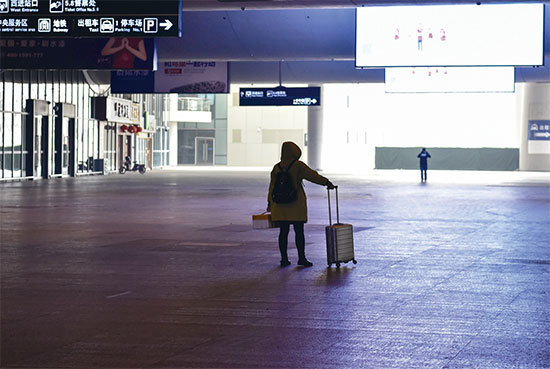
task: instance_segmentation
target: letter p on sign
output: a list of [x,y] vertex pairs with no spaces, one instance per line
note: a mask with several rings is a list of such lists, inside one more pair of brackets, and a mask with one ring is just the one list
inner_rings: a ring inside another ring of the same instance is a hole
[[158,33],[158,19],[156,18],[144,18],[144,33]]

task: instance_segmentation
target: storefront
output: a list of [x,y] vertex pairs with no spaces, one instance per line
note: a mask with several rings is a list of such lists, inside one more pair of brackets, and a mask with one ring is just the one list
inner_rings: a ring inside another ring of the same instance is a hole
[[143,131],[143,117],[141,105],[125,99],[110,97],[97,97],[93,99],[93,106],[94,118],[100,121],[100,131],[99,144],[102,149],[100,153],[100,157],[104,162],[104,168],[105,172],[115,172],[122,166],[126,157],[129,156],[132,162],[135,161],[140,164],[145,164],[150,170],[152,161],[152,138],[151,133]]

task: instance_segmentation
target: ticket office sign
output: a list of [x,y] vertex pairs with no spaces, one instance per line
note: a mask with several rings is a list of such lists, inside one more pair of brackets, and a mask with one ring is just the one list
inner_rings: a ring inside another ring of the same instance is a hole
[[181,36],[181,0],[130,1],[126,0],[0,0],[0,35],[14,37],[109,37],[113,36],[148,37],[176,37]]

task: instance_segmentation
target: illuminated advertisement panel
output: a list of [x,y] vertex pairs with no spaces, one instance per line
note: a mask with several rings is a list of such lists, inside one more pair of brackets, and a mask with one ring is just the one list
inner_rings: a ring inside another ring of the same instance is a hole
[[356,67],[431,66],[514,66],[543,65],[543,38],[544,4],[489,4],[483,5],[395,6],[358,8],[356,15]]

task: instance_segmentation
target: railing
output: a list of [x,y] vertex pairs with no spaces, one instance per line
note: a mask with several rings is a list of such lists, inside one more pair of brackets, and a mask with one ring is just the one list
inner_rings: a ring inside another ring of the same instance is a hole
[[211,110],[211,104],[210,100],[201,98],[178,97],[177,110],[180,111],[189,111],[210,112]]

